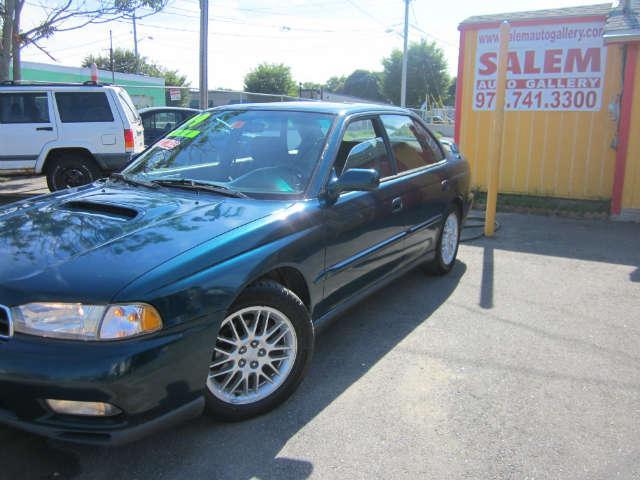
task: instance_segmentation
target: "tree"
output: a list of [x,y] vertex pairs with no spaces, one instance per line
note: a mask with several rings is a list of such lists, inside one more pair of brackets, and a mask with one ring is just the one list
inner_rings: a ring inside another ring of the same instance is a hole
[[296,95],[303,98],[316,99],[321,99],[320,97],[323,87],[323,85],[319,83],[306,81],[300,84]]
[[[136,68],[139,67],[139,73],[153,76],[157,73],[157,67],[147,61],[146,57],[136,58],[135,54],[132,50],[117,48],[113,50],[114,71],[122,73],[136,73]],[[111,70],[111,60],[109,55],[88,55],[83,59],[81,67],[90,67],[94,62],[100,70]]]
[[[408,50],[407,84],[406,105],[418,107],[428,98],[443,99],[447,96],[447,88],[449,84],[449,76],[447,72],[447,63],[443,51],[433,42],[429,42],[423,39],[419,42],[412,42]],[[402,59],[402,51],[395,49],[390,56],[382,60],[384,68],[383,77],[383,92],[387,98],[396,104],[400,104]]]
[[[124,18],[131,18],[134,14],[138,19],[154,14],[163,9],[168,0],[62,0],[47,3],[44,18],[37,19],[29,29],[24,31],[19,27],[23,8],[27,0],[0,0],[0,27],[2,31],[0,46],[0,81],[9,80],[9,66],[13,60],[13,80],[21,80],[20,55],[21,50],[27,46],[32,45],[41,50],[55,61],[54,57],[39,43],[43,40],[49,38],[57,32],[69,31],[82,28],[90,24],[103,23]],[[142,8],[146,9],[142,14],[138,15],[136,10]]]
[[444,104],[448,106],[451,106],[455,105],[456,94],[457,82],[457,77],[454,77],[451,81],[447,90],[447,96],[445,100],[444,99]]
[[384,96],[382,92],[382,83],[379,73],[359,69],[356,70],[346,78],[340,93],[347,95],[358,97],[374,101],[384,101]]
[[303,90],[314,90],[318,91],[323,88],[323,85],[319,83],[306,81],[308,82],[303,82],[301,86]]
[[246,75],[244,81],[244,89],[248,92],[288,95],[296,92],[296,85],[292,78],[290,67],[283,64],[276,64],[262,63],[257,67]]
[[[150,61],[146,57],[140,56],[136,58],[135,53],[131,50],[116,48],[113,53],[114,71],[121,73],[140,73],[144,75],[164,78],[166,86],[188,87],[191,84],[187,80],[186,76],[182,75],[176,70],[169,70]],[[90,67],[94,62],[99,69],[106,70],[111,70],[111,60],[109,55],[89,55],[82,60],[82,67]],[[183,106],[188,105],[189,99],[188,89],[181,89],[181,100],[177,101],[171,101],[168,90],[165,91],[166,101],[166,105]]]
[[[161,71],[165,81],[165,86],[184,87],[189,87],[190,83],[185,75],[181,75],[177,70],[169,70],[162,68]],[[180,88],[180,100],[171,100],[170,93],[168,89],[165,90],[166,104],[173,106],[188,106],[190,99],[190,93],[189,88]]]
[[342,93],[346,79],[346,76],[333,76],[326,81],[325,87],[328,91],[336,93]]

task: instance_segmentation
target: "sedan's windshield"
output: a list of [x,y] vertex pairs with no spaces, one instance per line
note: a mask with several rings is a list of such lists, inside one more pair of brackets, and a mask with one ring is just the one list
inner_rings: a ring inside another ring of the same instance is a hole
[[332,115],[307,112],[249,110],[207,111],[196,116],[160,140],[124,171],[124,175],[134,180],[168,185],[172,182],[157,182],[163,180],[180,180],[184,186],[188,180],[194,183],[216,185],[249,194],[299,194],[304,191],[321,154],[333,119]]

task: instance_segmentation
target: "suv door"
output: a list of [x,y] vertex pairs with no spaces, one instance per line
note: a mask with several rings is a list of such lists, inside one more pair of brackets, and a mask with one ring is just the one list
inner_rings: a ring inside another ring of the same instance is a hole
[[45,145],[56,140],[58,133],[52,109],[50,93],[43,91],[34,91],[12,92],[2,91],[0,95],[0,146],[0,169],[5,170],[27,169],[31,170],[35,169],[37,160]]
[[[335,306],[382,278],[402,267],[404,224],[400,214],[403,207],[401,199],[403,186],[393,179],[394,172],[388,143],[384,139],[383,128],[376,117],[352,119],[347,126],[334,163],[334,174],[339,175],[348,168],[373,168],[379,171],[381,179],[380,186],[375,191],[342,193],[335,203],[324,208],[324,223],[326,230],[326,260],[322,277],[324,281],[324,300],[318,307],[319,314],[326,313]],[[345,165],[349,151],[358,143],[376,138],[381,147],[381,153],[368,164]]]
[[448,184],[446,158],[438,141],[419,121],[407,115],[394,114],[390,115],[381,115],[380,119],[385,129],[397,168],[397,178],[402,180],[403,188],[402,197],[404,207],[400,217],[407,230],[405,247],[409,260],[415,259],[436,248],[438,235],[445,210],[454,197],[453,191]]

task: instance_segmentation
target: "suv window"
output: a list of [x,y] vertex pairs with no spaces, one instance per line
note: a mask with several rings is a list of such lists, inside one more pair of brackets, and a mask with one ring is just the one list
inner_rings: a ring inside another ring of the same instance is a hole
[[36,92],[32,93],[0,93],[0,123],[10,124],[15,123],[49,123],[49,111],[47,94],[43,92]]
[[370,140],[378,139],[382,143],[381,135],[377,135],[374,123],[372,119],[363,119],[350,122],[344,134],[334,165],[337,176],[349,168],[372,168],[378,171],[381,178],[387,177],[392,175],[392,170],[390,161],[385,148],[380,150],[380,154],[376,156],[369,162],[365,164],[360,163],[359,165],[347,164],[347,158],[349,153],[353,147],[360,143]]
[[381,120],[387,132],[398,166],[398,172],[408,171],[438,162],[444,158],[442,153],[435,140],[419,123],[407,116],[401,115],[382,115]]
[[118,96],[123,104],[125,105],[124,112],[125,110],[125,114],[130,122],[135,124],[140,122],[140,117],[130,97],[126,91],[122,89],[118,89]]
[[56,102],[62,123],[108,122],[113,122],[113,117],[105,92],[56,92],[55,95]]

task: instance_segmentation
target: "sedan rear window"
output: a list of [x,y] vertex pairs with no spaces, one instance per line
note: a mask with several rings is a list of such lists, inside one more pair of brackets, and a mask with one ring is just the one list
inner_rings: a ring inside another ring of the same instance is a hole
[[56,92],[55,96],[61,121],[64,123],[106,122],[113,122],[114,119],[105,92]]

